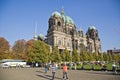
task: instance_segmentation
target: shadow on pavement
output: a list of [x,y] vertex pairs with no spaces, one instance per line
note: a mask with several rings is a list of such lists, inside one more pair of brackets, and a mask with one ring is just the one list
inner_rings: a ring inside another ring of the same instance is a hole
[[[61,80],[61,78],[57,77],[54,78],[56,79],[60,79]],[[52,78],[53,77],[49,75],[45,75],[47,76]]]
[[43,71],[37,71],[35,72],[42,73],[46,73]]
[[[49,79],[51,80],[52,78],[52,76],[48,75],[42,75],[38,74],[36,75],[42,78]],[[54,78],[57,79],[61,80],[61,78],[57,77]]]
[[37,76],[47,79],[51,79],[51,78],[45,75],[43,75],[37,74]]

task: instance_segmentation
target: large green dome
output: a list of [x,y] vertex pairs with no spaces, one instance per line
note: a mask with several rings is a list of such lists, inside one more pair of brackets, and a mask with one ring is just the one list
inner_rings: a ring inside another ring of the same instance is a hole
[[74,22],[71,17],[68,16],[64,14],[60,13],[56,11],[55,10],[52,14],[53,17],[54,15],[59,17],[63,18],[64,22],[66,22],[68,24],[74,24]]

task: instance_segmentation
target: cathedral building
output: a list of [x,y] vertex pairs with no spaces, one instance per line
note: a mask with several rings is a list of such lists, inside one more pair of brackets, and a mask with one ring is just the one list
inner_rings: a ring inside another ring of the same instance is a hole
[[62,52],[65,48],[71,52],[75,49],[76,50],[79,52],[82,52],[80,51],[84,50],[92,52],[99,52],[100,54],[101,50],[101,44],[100,39],[98,35],[98,30],[94,27],[96,26],[91,26],[89,27],[87,32],[85,33],[87,34],[84,34],[82,29],[81,29],[77,31],[76,26],[72,18],[64,13],[64,9],[62,9],[61,13],[57,11],[54,11],[50,17],[48,23],[49,23],[48,25],[48,29],[45,42],[51,46],[52,47],[57,46],[60,52]]

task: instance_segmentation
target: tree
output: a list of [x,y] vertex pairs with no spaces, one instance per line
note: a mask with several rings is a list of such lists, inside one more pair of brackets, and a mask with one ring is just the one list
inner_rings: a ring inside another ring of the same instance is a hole
[[61,55],[62,61],[65,62],[71,62],[71,57],[70,52],[66,49],[64,49],[63,53]]
[[107,52],[107,56],[108,60],[107,58],[108,61],[112,61],[112,55],[108,53]]
[[25,52],[26,47],[25,44],[26,46],[26,41],[23,39],[19,40],[17,40],[14,45],[12,49],[13,49],[13,51],[17,53],[24,52]]
[[53,62],[57,62],[57,63],[61,62],[61,57],[59,51],[60,50],[56,47],[53,47],[53,50],[51,54],[51,61]]
[[9,43],[5,38],[1,37],[0,38],[0,53],[5,52],[3,53],[7,53],[9,51],[10,47]]
[[28,54],[27,52],[29,59],[27,59],[31,62],[38,62],[43,63],[47,63],[49,60],[50,49],[48,45],[42,41],[38,40],[39,41],[34,41],[33,46],[30,47],[29,45],[28,50]]
[[93,55],[94,60],[96,61],[100,60],[97,58],[99,57],[97,52],[94,52]]
[[65,50],[64,50],[61,55],[61,58],[64,63],[66,61],[66,57]]
[[94,59],[92,53],[89,52],[85,52],[88,54],[85,54],[89,57],[87,57],[87,61],[93,61]]
[[119,58],[117,58],[119,63],[120,59],[120,54],[116,54],[119,55],[117,57]]
[[28,54],[30,50],[31,51],[33,49],[34,41],[36,40],[33,39],[31,39],[27,41],[26,44],[26,52],[25,50],[26,56],[27,56],[26,61],[30,61],[29,60]]
[[102,53],[98,53],[98,59],[99,61],[103,61],[103,54]]
[[108,57],[107,53],[103,53],[103,59],[104,61],[108,61]]
[[117,61],[119,56],[116,54],[112,54],[112,59],[115,61]]
[[90,61],[92,57],[91,58],[91,54],[86,51],[82,51],[80,54],[80,60],[83,61]]
[[25,59],[26,61],[27,56],[26,55],[26,51],[25,53],[26,49],[26,41],[23,39],[19,39],[21,40],[17,40],[12,48],[14,54],[16,58],[21,59]]
[[1,37],[0,38],[0,59],[8,58],[9,57],[8,54],[9,56],[9,51],[10,47],[9,43],[5,38]]
[[80,61],[80,57],[78,53],[77,54],[77,50],[73,50],[72,57],[72,62],[79,62]]
[[33,39],[29,40],[26,42],[26,53],[28,50],[29,49],[33,48],[33,45],[35,40]]

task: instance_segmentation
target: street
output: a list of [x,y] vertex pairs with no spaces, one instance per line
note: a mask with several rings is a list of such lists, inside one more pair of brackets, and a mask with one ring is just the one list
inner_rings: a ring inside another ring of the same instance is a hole
[[[4,68],[6,69],[0,68],[0,80],[50,80],[52,77],[51,71],[50,69],[46,75],[44,72],[44,68]],[[91,71],[79,70],[69,70],[68,73],[69,80],[120,80],[120,75],[116,75],[112,73],[114,72],[95,71]],[[57,69],[56,71],[55,80],[61,80],[62,78],[62,70]]]

